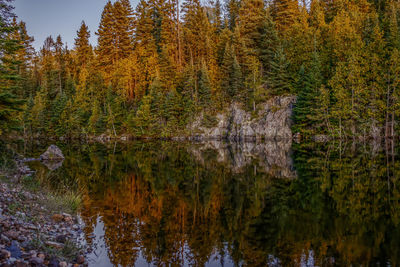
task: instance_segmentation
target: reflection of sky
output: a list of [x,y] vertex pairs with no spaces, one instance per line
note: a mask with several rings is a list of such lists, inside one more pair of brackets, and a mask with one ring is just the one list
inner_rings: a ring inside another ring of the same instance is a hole
[[[61,35],[65,43],[67,43],[69,48],[73,48],[76,32],[79,28],[82,20],[88,25],[91,32],[91,43],[95,44],[97,39],[95,35],[100,21],[101,13],[107,1],[108,0],[22,0],[15,0],[13,4],[15,7],[15,12],[19,19],[25,21],[27,25],[27,30],[30,35],[35,37],[34,47],[38,50],[42,46],[44,41],[47,36],[51,35],[55,38],[57,35]],[[131,0],[132,6],[136,7],[137,0]]]
[[[89,263],[89,267],[108,267],[113,266],[109,258],[108,253],[110,253],[104,239],[105,232],[104,229],[104,225],[101,219],[102,218],[98,218],[93,233],[94,237],[93,242],[95,245],[95,249],[87,257]],[[214,253],[208,258],[210,258],[206,265],[208,267],[216,267],[221,266],[220,254]],[[135,266],[139,267],[143,266],[147,266],[151,267],[156,265],[147,262],[140,251],[138,258],[136,259]],[[229,267],[234,266],[234,264],[226,250],[224,258],[224,267]],[[184,249],[185,260],[184,258],[185,263],[183,266],[189,267],[189,261],[187,256],[190,256],[190,250],[186,245]]]

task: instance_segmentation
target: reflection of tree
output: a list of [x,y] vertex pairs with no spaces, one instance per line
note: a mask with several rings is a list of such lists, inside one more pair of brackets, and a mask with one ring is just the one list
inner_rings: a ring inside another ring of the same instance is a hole
[[[312,257],[316,265],[371,265],[389,262],[393,265],[400,264],[399,233],[400,212],[399,203],[400,196],[399,187],[400,163],[394,160],[393,151],[378,150],[374,147],[337,144],[307,144],[295,145],[293,153],[297,179],[271,178],[272,173],[295,173],[281,170],[271,172],[271,168],[259,168],[264,165],[262,156],[243,158],[245,154],[232,157],[247,163],[240,165],[240,171],[232,167],[232,161],[220,160],[225,150],[208,147],[195,156],[191,145],[158,142],[152,143],[137,143],[124,146],[85,145],[67,150],[67,157],[62,168],[53,173],[61,184],[77,184],[84,194],[84,205],[82,216],[86,224],[86,232],[88,241],[99,216],[103,219],[105,228],[105,240],[108,246],[112,263],[127,266],[133,265],[140,250],[147,261],[162,265],[187,263],[196,266],[202,266],[214,255],[229,253],[235,263],[251,266],[265,266],[272,258],[276,259],[284,266],[298,265]],[[289,166],[284,152],[281,157],[286,163],[280,166]],[[236,147],[233,151],[246,151]],[[260,151],[256,147],[250,151]],[[267,166],[279,166],[275,163]]]

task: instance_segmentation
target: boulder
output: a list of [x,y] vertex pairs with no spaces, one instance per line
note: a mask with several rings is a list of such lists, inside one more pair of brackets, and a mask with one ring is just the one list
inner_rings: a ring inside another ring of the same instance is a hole
[[291,130],[292,122],[291,118],[293,105],[296,101],[296,96],[277,96],[257,106],[258,112],[246,111],[240,104],[236,103],[231,104],[229,108],[215,116],[217,123],[215,127],[209,128],[202,126],[201,122],[204,117],[203,113],[196,117],[192,124],[188,126],[191,133],[196,133],[189,139],[198,141],[227,139],[226,140],[239,142],[246,141],[254,141],[263,139],[268,140],[292,140],[292,134]]
[[47,161],[53,161],[51,160],[57,161],[64,160],[64,156],[61,150],[55,145],[50,145],[46,152],[44,153],[40,156],[40,160]]

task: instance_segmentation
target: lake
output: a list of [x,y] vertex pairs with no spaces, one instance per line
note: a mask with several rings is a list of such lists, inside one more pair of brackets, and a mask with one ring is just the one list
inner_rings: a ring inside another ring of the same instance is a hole
[[[93,251],[88,256],[91,266],[296,266],[396,266],[400,264],[400,162],[398,158],[398,146],[390,142],[379,144],[330,143],[326,144],[292,144],[288,142],[276,142],[233,144],[218,142],[192,143],[159,141],[100,144],[57,143],[67,157],[61,166],[44,166],[40,164],[32,164],[39,176],[45,177],[53,190],[71,189],[79,191],[83,198],[80,216],[84,225],[84,240]],[[25,156],[37,156],[44,151],[48,144],[20,147]]]

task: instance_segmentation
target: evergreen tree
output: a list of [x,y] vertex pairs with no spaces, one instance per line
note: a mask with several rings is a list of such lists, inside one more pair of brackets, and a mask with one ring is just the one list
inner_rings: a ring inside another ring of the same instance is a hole
[[204,62],[198,72],[197,78],[198,82],[198,88],[199,102],[202,107],[206,107],[211,105],[211,87],[207,68]]
[[299,10],[298,1],[296,0],[273,0],[272,5],[272,9],[273,13],[272,14],[275,22],[279,30],[283,32],[293,23],[295,19],[299,14]]
[[239,64],[236,56],[233,49],[233,46],[227,43],[224,56],[222,68],[223,74],[222,85],[221,85],[229,97],[235,97],[239,93],[242,86],[242,75],[241,68]]
[[18,72],[18,63],[15,58],[16,53],[20,49],[19,40],[9,38],[11,33],[17,30],[11,24],[11,18],[13,15],[11,12],[12,8],[6,1],[0,1],[0,122],[1,120],[0,129],[0,135],[1,135],[13,129],[17,129],[19,125],[18,114],[21,110],[21,106],[23,101],[18,98],[16,94],[21,89],[18,85],[18,81],[19,77]]
[[278,95],[287,94],[293,92],[292,82],[292,78],[288,70],[289,68],[289,63],[285,55],[284,51],[281,46],[276,52],[273,60],[271,63],[270,71],[269,71],[267,84],[268,90],[273,95]]
[[318,53],[314,51],[313,55],[312,62],[309,69],[304,74],[304,67],[300,76],[302,77],[298,91],[299,92],[295,108],[294,109],[294,122],[295,124],[294,131],[303,133],[303,135],[310,135],[314,134],[318,131],[322,124],[320,118],[319,113],[321,112],[320,107],[321,103],[319,102],[321,90],[320,89],[323,84],[323,79],[321,71],[321,65]]
[[117,56],[116,54],[116,50],[115,35],[114,31],[115,27],[114,10],[113,4],[109,0],[103,10],[100,23],[99,28],[96,34],[98,35],[97,60],[100,66],[106,70],[104,71],[109,71],[111,66],[116,63]]
[[151,106],[152,100],[152,96],[153,95],[149,94],[145,96],[144,96],[138,109],[133,117],[131,115],[128,119],[130,128],[139,136],[152,135],[153,133],[154,116],[152,113]]
[[84,21],[82,21],[80,29],[77,32],[77,36],[75,39],[76,65],[80,67],[86,67],[90,60],[92,56],[92,48],[89,42],[90,34],[90,32],[87,25],[86,25]]
[[228,25],[230,30],[234,30],[234,29],[236,26],[239,15],[240,6],[241,2],[240,0],[227,0],[226,5],[227,15]]

